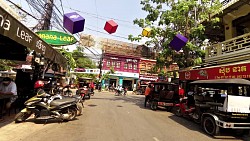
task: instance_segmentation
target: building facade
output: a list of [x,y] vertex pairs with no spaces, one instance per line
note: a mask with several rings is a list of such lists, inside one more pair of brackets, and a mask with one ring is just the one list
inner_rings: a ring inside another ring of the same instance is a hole
[[114,85],[112,86],[123,85],[121,86],[126,87],[130,90],[132,90],[134,86],[134,85],[139,78],[139,61],[140,59],[138,57],[130,56],[119,55],[115,54],[106,53],[104,54],[103,55],[103,62],[102,73],[107,73],[112,68],[113,68],[115,72],[114,74],[110,74],[110,78],[108,81],[104,82],[102,82],[106,85]]
[[[250,80],[249,72],[250,66],[249,54],[250,52],[250,5],[239,0],[224,0],[222,9],[220,10],[224,11],[219,14],[215,14],[214,16],[218,16],[221,20],[219,25],[221,26],[219,29],[215,29],[213,30],[206,26],[206,35],[212,42],[216,36],[216,41],[210,45],[205,48],[205,62],[201,67],[197,68],[188,69],[179,71],[180,81],[186,83],[196,80],[217,79],[228,79],[241,78]],[[206,24],[205,20],[201,24]],[[217,30],[217,32],[213,31]]]
[[149,82],[156,81],[158,78],[158,74],[151,70],[155,67],[156,63],[156,60],[150,59],[140,58],[139,67],[139,72],[140,70],[139,79],[141,84],[145,84]]

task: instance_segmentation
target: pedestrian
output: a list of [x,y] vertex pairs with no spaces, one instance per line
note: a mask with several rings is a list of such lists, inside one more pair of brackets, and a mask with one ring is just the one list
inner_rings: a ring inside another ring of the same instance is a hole
[[145,93],[145,98],[144,107],[146,107],[146,105],[150,97],[151,87],[151,85],[149,83],[148,86],[147,85],[144,95]]
[[0,94],[5,95],[13,95],[8,102],[7,102],[5,106],[7,106],[4,108],[8,109],[10,108],[12,103],[15,102],[16,98],[17,100],[17,88],[15,82],[12,81],[11,78],[7,77],[6,76],[0,84]]
[[185,94],[184,90],[180,85],[179,88],[179,98],[184,98],[184,94]]

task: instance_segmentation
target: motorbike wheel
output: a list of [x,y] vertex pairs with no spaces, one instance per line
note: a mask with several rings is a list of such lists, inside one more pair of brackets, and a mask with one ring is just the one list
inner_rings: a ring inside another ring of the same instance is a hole
[[77,103],[78,110],[77,111],[77,116],[80,116],[82,113],[83,109],[83,105],[81,103]]
[[76,118],[77,114],[77,109],[72,107],[70,108],[68,108],[68,112],[67,112],[69,115],[69,119],[68,117],[67,121],[70,121]]
[[173,108],[173,112],[176,116],[181,117],[182,116],[182,112],[180,107],[178,106]]
[[20,112],[15,116],[15,123],[18,123],[23,122],[32,115],[30,114],[32,113],[28,113]]

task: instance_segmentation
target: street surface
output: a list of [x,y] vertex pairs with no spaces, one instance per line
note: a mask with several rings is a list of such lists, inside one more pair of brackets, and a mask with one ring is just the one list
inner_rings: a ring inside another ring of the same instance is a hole
[[210,141],[214,140],[219,141],[223,140],[228,141],[233,141],[244,140],[241,138],[230,135],[232,133],[214,138],[207,135],[201,130],[200,126],[186,119],[174,116],[173,114],[163,110],[153,111],[143,107],[144,96],[140,95],[114,96],[114,93],[104,92],[100,93],[96,92],[94,96],[90,100],[86,100],[83,115],[79,116],[76,120],[68,122],[60,123],[53,121],[44,124],[44,122],[35,122],[31,119],[24,123],[16,124],[13,121],[5,125],[0,123],[0,141]]

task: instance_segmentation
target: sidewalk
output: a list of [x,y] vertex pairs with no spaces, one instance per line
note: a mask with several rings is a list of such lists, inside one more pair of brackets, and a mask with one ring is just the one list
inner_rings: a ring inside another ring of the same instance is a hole
[[13,110],[10,115],[9,117],[8,113],[3,116],[1,120],[0,118],[0,128],[9,124],[13,122],[16,115]]

